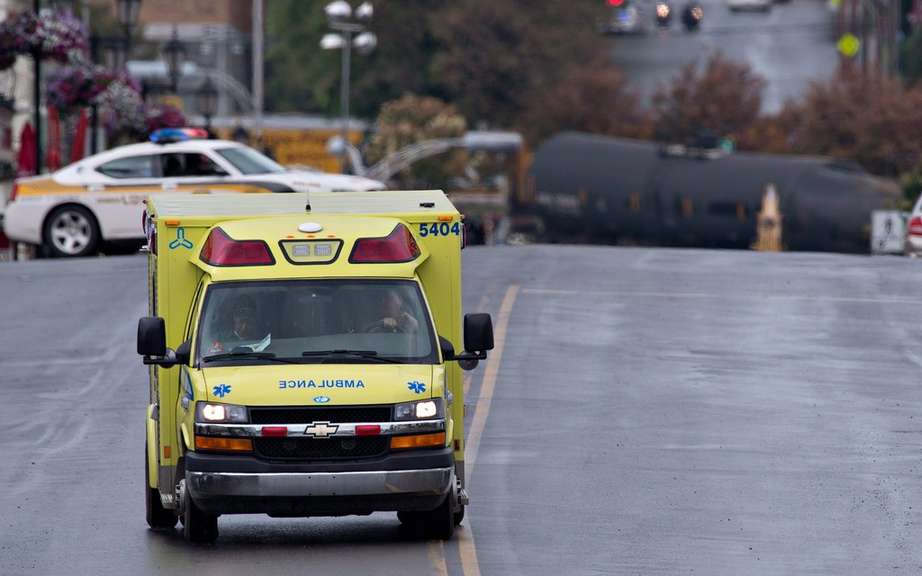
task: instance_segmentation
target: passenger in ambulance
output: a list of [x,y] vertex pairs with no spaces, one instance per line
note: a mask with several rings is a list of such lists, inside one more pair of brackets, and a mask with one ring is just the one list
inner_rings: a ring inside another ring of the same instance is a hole
[[393,289],[388,289],[384,293],[378,308],[378,319],[364,326],[362,331],[369,333],[411,333],[419,330],[419,322],[412,314],[408,312],[404,303],[398,292]]

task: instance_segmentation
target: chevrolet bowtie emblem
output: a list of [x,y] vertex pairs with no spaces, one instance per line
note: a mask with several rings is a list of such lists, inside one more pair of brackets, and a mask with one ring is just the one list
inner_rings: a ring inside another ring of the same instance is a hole
[[338,429],[338,425],[327,422],[314,422],[305,428],[305,435],[311,436],[315,438],[327,438],[335,433]]

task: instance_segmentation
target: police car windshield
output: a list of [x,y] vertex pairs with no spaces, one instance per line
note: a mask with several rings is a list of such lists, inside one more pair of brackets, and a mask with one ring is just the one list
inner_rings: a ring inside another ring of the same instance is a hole
[[244,175],[255,175],[287,172],[285,168],[266,156],[251,148],[245,147],[229,147],[214,150],[222,157],[233,165]]
[[437,362],[437,350],[432,325],[418,283],[406,280],[342,280],[300,280],[237,282],[211,285],[206,295],[199,327],[198,357],[210,366],[228,364],[270,364],[281,360],[309,364],[351,364],[386,363],[432,364]]

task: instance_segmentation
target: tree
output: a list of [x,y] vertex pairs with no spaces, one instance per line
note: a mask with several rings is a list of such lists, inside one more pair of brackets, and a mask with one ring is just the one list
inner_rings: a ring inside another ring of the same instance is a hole
[[469,0],[447,3],[430,21],[440,49],[433,59],[433,73],[448,100],[455,103],[468,118],[498,126],[510,127],[521,125],[521,114],[533,94],[551,89],[575,70],[595,61],[608,47],[594,31],[595,21],[604,4],[592,2],[521,2],[514,0]]
[[[371,162],[377,161],[413,143],[434,139],[461,137],[466,131],[466,121],[454,107],[436,98],[406,94],[396,100],[383,104],[377,120],[378,129],[371,140],[367,153]],[[463,172],[467,155],[462,151],[454,151],[445,156],[423,161],[413,165],[406,174],[401,174],[400,179],[407,185],[413,186],[420,182],[427,186],[444,185],[447,179]]]
[[796,122],[792,122],[791,147],[794,152],[827,155],[856,161],[872,173],[885,176],[897,176],[916,167],[922,157],[922,140],[918,136],[922,131],[922,87],[906,88],[899,80],[859,74],[843,70],[828,81],[813,84],[802,101],[790,105],[787,113],[796,116]]
[[652,133],[651,121],[647,113],[642,109],[638,95],[630,89],[623,75],[611,66],[601,64],[572,71],[569,76],[547,90],[534,91],[529,96],[521,125],[530,142],[538,142],[554,133],[564,130],[580,131],[612,136],[640,138],[649,138]]
[[711,57],[702,69],[693,63],[687,66],[667,85],[659,89],[653,97],[653,107],[655,115],[655,131],[658,139],[676,142],[691,142],[703,132],[708,132],[714,136],[738,137],[754,123],[759,115],[765,81],[746,64],[733,62],[718,54]]
[[[275,0],[267,3],[266,24],[268,46],[266,52],[267,77],[266,108],[278,112],[317,112],[335,115],[340,110],[339,95],[341,54],[339,50],[326,51],[319,48],[319,41],[329,30],[324,10],[325,2],[305,2],[301,0]],[[383,102],[396,98],[405,91],[435,94],[429,75],[431,57],[437,48],[430,32],[429,19],[442,3],[435,0],[402,0],[377,5],[371,28],[378,36],[378,48],[369,55],[353,54],[351,102],[353,112],[358,115],[374,116]]]

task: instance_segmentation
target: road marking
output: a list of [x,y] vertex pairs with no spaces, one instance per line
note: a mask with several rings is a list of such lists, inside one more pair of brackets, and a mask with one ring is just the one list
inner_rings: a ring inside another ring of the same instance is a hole
[[710,293],[654,292],[610,291],[596,291],[553,289],[527,288],[521,291],[528,294],[569,296],[573,295],[588,296],[623,297],[683,298],[688,299],[737,300],[749,301],[753,300],[764,301],[824,302],[841,303],[867,303],[909,305],[922,305],[922,300],[917,299],[893,297],[876,298],[809,296],[761,294],[733,295]]
[[[511,285],[507,289],[499,309],[494,334],[494,348],[488,356],[472,423],[467,440],[465,454],[465,474],[467,478],[472,478],[481,439],[490,409],[497,377],[502,358],[505,340],[512,309],[519,291],[519,285]],[[479,566],[469,512],[468,513],[467,527],[459,533],[458,542],[462,571],[465,576],[480,576]]]
[[427,546],[429,559],[435,570],[435,574],[438,576],[448,576],[448,571],[444,553],[443,541],[429,541]]

